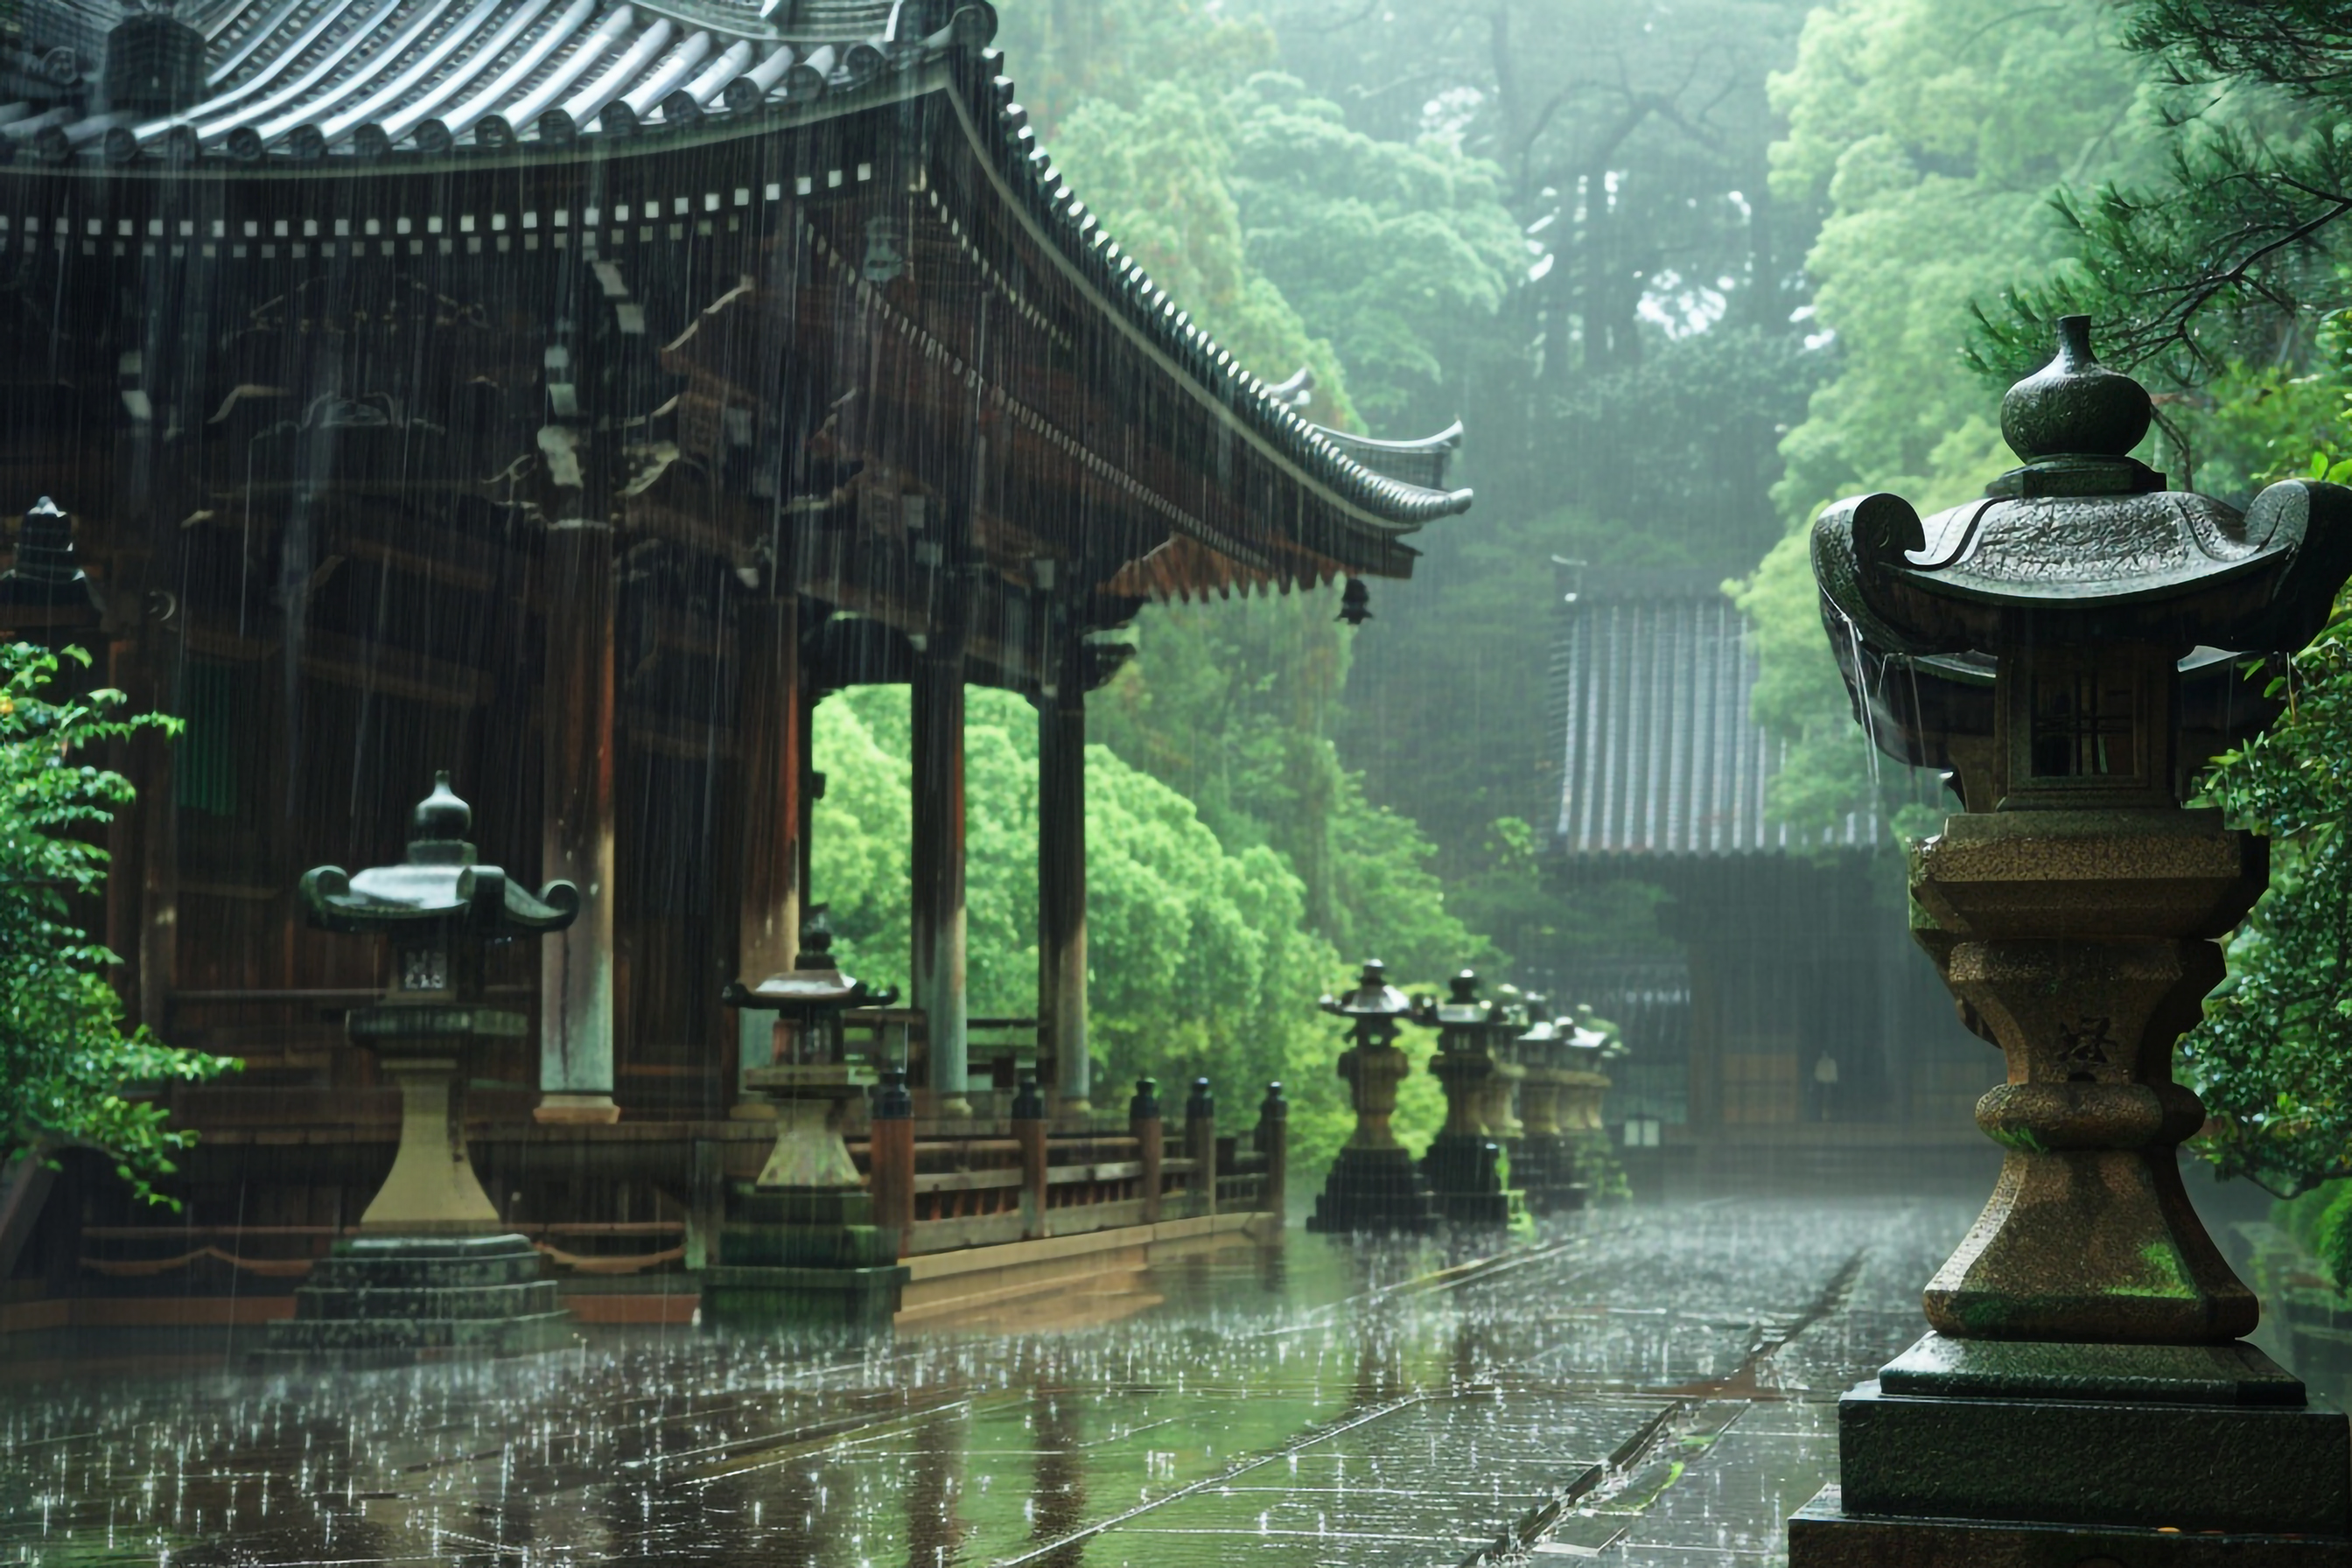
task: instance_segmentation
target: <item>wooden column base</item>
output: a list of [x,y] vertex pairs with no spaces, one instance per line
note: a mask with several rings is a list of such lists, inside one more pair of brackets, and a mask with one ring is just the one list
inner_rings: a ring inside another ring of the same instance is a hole
[[621,1110],[608,1094],[547,1093],[532,1112],[534,1121],[543,1124],[613,1124],[620,1121]]

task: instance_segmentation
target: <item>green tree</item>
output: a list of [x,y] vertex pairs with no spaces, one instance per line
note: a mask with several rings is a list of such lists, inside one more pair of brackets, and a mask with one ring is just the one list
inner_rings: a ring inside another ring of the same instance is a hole
[[[1098,1079],[1118,1094],[1139,1074],[1156,1074],[1170,1087],[1194,1075],[1211,1076],[1232,1118],[1247,1118],[1266,1081],[1284,1080],[1293,1105],[1293,1137],[1302,1172],[1327,1163],[1351,1124],[1333,1067],[1340,1045],[1314,1005],[1343,972],[1337,951],[1306,920],[1306,889],[1282,855],[1263,843],[1226,844],[1183,795],[1098,744],[1088,749],[1090,1039]],[[903,687],[865,687],[831,698],[818,710],[814,754],[828,783],[814,816],[813,893],[831,906],[843,963],[863,979],[904,984],[908,971],[908,693]],[[1036,1006],[1034,789],[1038,731],[1033,709],[1008,692],[971,691],[966,729],[970,1002],[974,1016],[1030,1016]]]
[[1066,118],[1051,144],[1056,160],[1107,227],[1223,346],[1267,380],[1280,382],[1303,365],[1314,371],[1318,385],[1317,418],[1343,429],[1357,424],[1331,343],[1312,334],[1294,306],[1248,256],[1238,205],[1228,182],[1233,161],[1230,129],[1217,98],[1192,82],[1160,81],[1143,88],[1132,106],[1110,98],[1088,99]]
[[1891,817],[1919,791],[1905,771],[1880,763],[1857,729],[1823,634],[1805,544],[1811,516],[1838,496],[1881,489],[1900,492],[1925,512],[1960,501],[2016,461],[1999,437],[1997,384],[1969,353],[1978,303],[2061,271],[2068,262],[2069,232],[2050,204],[2069,184],[2158,166],[2158,129],[2139,62],[2119,46],[2112,16],[2094,0],[2019,9],[1990,0],[1839,0],[1808,17],[1793,68],[1772,79],[1772,100],[1788,118],[1788,135],[1772,149],[1773,189],[1785,203],[1822,202],[1828,214],[1805,259],[1814,288],[1813,320],[1837,365],[1781,445],[1787,470],[1773,489],[1789,530],[1735,594],[1754,626],[1760,662],[1756,715],[1792,744],[1770,802],[1776,816],[1805,828],[1824,826],[1874,801]]
[[2227,946],[2230,975],[2207,1002],[2204,1021],[2183,1040],[2180,1056],[2211,1118],[2198,1147],[2225,1175],[2244,1174],[2284,1196],[2332,1177],[2352,1174],[2352,843],[2344,826],[2352,814],[2352,784],[2337,760],[2352,752],[2352,621],[2339,617],[2277,680],[2293,686],[2296,696],[2286,716],[2264,735],[2218,760],[2207,786],[2236,825],[2269,834],[2274,843],[2272,889]]
[[1502,171],[1445,140],[1380,141],[1349,127],[1339,105],[1313,96],[1296,78],[1261,72],[1226,98],[1220,109],[1234,151],[1228,183],[1242,223],[1249,265],[1274,281],[1312,332],[1331,344],[1347,374],[1355,405],[1376,429],[1399,437],[1426,434],[1400,422],[1417,416],[1436,429],[1459,410],[1472,363],[1460,353],[1465,328],[1491,330],[1527,264],[1518,223],[1502,202]]
[[[2352,816],[2352,783],[2342,763],[2352,749],[2352,603],[2339,603],[2334,621],[2280,676],[2258,669],[2275,695],[2293,694],[2285,714],[2263,736],[2215,760],[2203,788],[2237,825],[2272,838],[2272,887],[2226,946],[2229,973],[2179,1051],[2186,1076],[2207,1103],[2210,1120],[2197,1148],[2226,1174],[2242,1174],[2284,1195],[2352,1173],[2352,848],[2344,826]],[[2211,380],[2200,402],[2175,405],[2176,427],[2190,430],[2208,457],[2205,473],[2241,500],[2264,483],[2294,474],[2352,483],[2352,316],[2338,312],[2318,331],[2307,374],[2290,374],[2298,366],[2231,367]],[[2352,1232],[2339,1203],[2319,1235],[2306,1238],[2341,1281],[2352,1280]]]
[[1369,802],[1360,778],[1343,768],[1334,741],[1354,634],[1335,624],[1330,595],[1291,595],[1150,609],[1135,627],[1139,657],[1092,700],[1090,728],[1114,752],[1192,801],[1220,840],[1233,847],[1265,846],[1280,855],[1303,883],[1307,923],[1351,957],[1380,956],[1401,973],[1444,974],[1465,963],[1492,964],[1492,945],[1448,910],[1444,885],[1428,866],[1433,848],[1412,820]]
[[2106,355],[2192,388],[2241,362],[2294,362],[2313,351],[2315,329],[2347,300],[2342,270],[2352,251],[2344,218],[2352,208],[2352,6],[2342,0],[2297,0],[2251,8],[2200,0],[2137,0],[2123,6],[2123,38],[2166,90],[2165,165],[2065,193],[2058,205],[2074,246],[2074,267],[2013,295],[2003,310],[1989,313],[1979,357],[1996,372],[2027,362],[2046,341],[2050,317],[2082,310],[2097,316]]
[[[131,1087],[168,1079],[202,1080],[236,1068],[233,1060],[166,1047],[144,1027],[122,1030],[123,1007],[102,972],[115,959],[73,922],[73,904],[103,892],[107,852],[79,837],[105,824],[133,795],[128,780],[85,760],[92,747],[126,739],[142,727],[176,728],[162,716],[108,717],[125,699],[110,689],[62,699],[45,694],[59,670],[58,655],[18,643],[0,649],[0,1105],[6,1107],[9,1158],[48,1158],[64,1147],[93,1148],[116,1161],[119,1173],[144,1196],[161,1199],[150,1184],[174,1170],[169,1155],[193,1142],[193,1133],[167,1126],[167,1109]],[[87,653],[68,647],[63,656],[87,667]]]

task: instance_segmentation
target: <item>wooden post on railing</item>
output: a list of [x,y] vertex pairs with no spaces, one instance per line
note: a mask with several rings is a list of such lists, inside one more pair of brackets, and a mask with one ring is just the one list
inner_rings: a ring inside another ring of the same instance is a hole
[[1275,1215],[1278,1225],[1285,1222],[1286,1212],[1287,1105],[1279,1081],[1270,1083],[1260,1107],[1255,1137],[1256,1149],[1265,1156],[1265,1176],[1258,1209]]
[[1129,1129],[1138,1144],[1138,1157],[1140,1167],[1139,1184],[1143,1205],[1141,1223],[1157,1224],[1162,1215],[1163,1123],[1155,1079],[1140,1077],[1129,1108]]
[[1011,1110],[1012,1131],[1019,1148],[1023,1179],[1021,1201],[1022,1227],[1024,1238],[1039,1238],[1046,1234],[1048,1172],[1046,1110],[1033,1070],[1023,1070],[1020,1075]]
[[911,1245],[915,1171],[912,1105],[903,1068],[886,1068],[872,1100],[869,1151],[870,1185],[876,1224],[894,1233],[897,1257],[907,1257]]
[[1208,1077],[1195,1078],[1186,1106],[1185,1140],[1187,1155],[1194,1162],[1193,1183],[1200,1198],[1192,1206],[1195,1213],[1213,1215],[1217,1211],[1216,1191],[1217,1173],[1217,1148],[1213,1096]]

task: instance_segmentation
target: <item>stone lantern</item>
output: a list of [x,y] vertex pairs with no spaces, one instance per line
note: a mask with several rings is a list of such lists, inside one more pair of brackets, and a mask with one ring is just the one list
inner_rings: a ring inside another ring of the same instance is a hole
[[832,932],[826,910],[817,905],[803,926],[795,967],[750,986],[730,983],[722,998],[730,1007],[775,1013],[771,1063],[741,1071],[744,1089],[765,1095],[775,1105],[777,1139],[757,1179],[730,1190],[718,1264],[705,1269],[702,1303],[704,1325],[716,1328],[790,1323],[871,1331],[890,1326],[908,1272],[897,1264],[899,1237],[877,1221],[874,1196],[856,1165],[844,1136],[852,1109],[877,1081],[873,1067],[845,1048],[841,1016],[851,1006],[887,1005],[898,998],[894,988],[877,990],[842,972],[831,952]]
[[1519,1058],[1518,1041],[1530,1016],[1518,988],[1507,984],[1498,987],[1496,999],[1487,1010],[1488,1052],[1495,1068],[1480,1087],[1479,1118],[1488,1135],[1501,1145],[1514,1170],[1525,1128],[1517,1111],[1517,1095],[1527,1071]]
[[1364,963],[1358,986],[1339,996],[1321,997],[1320,1009],[1350,1021],[1349,1046],[1339,1058],[1338,1072],[1349,1084],[1357,1126],[1333,1165],[1307,1228],[1315,1232],[1423,1234],[1434,1228],[1436,1216],[1420,1170],[1391,1129],[1400,1083],[1412,1072],[1408,1058],[1394,1043],[1403,1023],[1418,1022],[1407,995],[1388,982],[1384,964],[1374,959]]
[[361,1217],[360,1237],[319,1263],[296,1296],[296,1319],[271,1324],[272,1351],[350,1353],[364,1359],[459,1352],[517,1353],[564,1342],[568,1322],[532,1243],[506,1230],[470,1163],[464,1134],[463,1078],[480,1040],[522,1037],[528,1024],[522,1014],[484,1005],[481,963],[488,945],[562,931],[579,914],[581,897],[569,882],[552,881],[535,896],[474,856],[470,808],[451,791],[446,772],[415,812],[404,861],[349,875],[331,865],[307,872],[299,889],[310,924],[329,931],[389,940],[392,984],[380,1003],[351,1011],[345,1029],[400,1087],[404,1117],[393,1169]]
[[1978,1124],[2004,1149],[2001,1178],[1982,1215],[1925,1292],[1930,1333],[1840,1404],[1841,1492],[1825,1492],[1790,1521],[1791,1563],[2344,1562],[2352,1543],[2352,1450],[2344,1416],[2307,1406],[2302,1384],[2246,1342],[2258,1306],[2206,1235],[2183,1190],[2176,1146],[2202,1122],[2200,1100],[2171,1078],[2173,1047],[2224,971],[2217,944],[2266,886],[2266,841],[2179,804],[2208,756],[2257,731],[2274,710],[2233,668],[2236,657],[2292,651],[2315,633],[2352,564],[2352,491],[2298,480],[2270,486],[2244,511],[2164,483],[2129,455],[2151,420],[2144,389],[2094,362],[2084,318],[2061,321],[2057,359],[2007,395],[2002,431],[2023,461],[1975,500],[1926,520],[1885,493],[1838,503],[1815,522],[1811,548],[1831,641],[1874,741],[1900,761],[1951,768],[1965,808],[1911,852],[1915,925],[1972,1028],[2004,1052],[2008,1079],[1979,1101]]
[[1606,1067],[1624,1053],[1622,1037],[1613,1024],[1596,1018],[1590,1004],[1579,1004],[1571,1017],[1559,1020],[1569,1026],[1560,1033],[1563,1069],[1560,1118],[1563,1131],[1573,1137],[1598,1137],[1605,1131],[1602,1104],[1604,1094],[1612,1085]]
[[1513,1053],[1524,1074],[1517,1089],[1522,1131],[1512,1152],[1512,1174],[1525,1194],[1528,1209],[1537,1215],[1570,1211],[1582,1205],[1583,1192],[1575,1183],[1572,1152],[1560,1122],[1560,1099],[1566,1078],[1559,1056],[1563,1041],[1546,996],[1532,993],[1526,997],[1527,1025],[1512,1040]]
[[1488,1005],[1477,998],[1477,976],[1465,968],[1449,983],[1449,996],[1432,1010],[1440,1036],[1429,1069],[1439,1080],[1447,1099],[1447,1119],[1423,1158],[1423,1172],[1441,1217],[1463,1226],[1507,1226],[1525,1219],[1523,1194],[1507,1185],[1501,1150],[1485,1119],[1494,1079],[1507,1071],[1492,1051],[1496,1029]]

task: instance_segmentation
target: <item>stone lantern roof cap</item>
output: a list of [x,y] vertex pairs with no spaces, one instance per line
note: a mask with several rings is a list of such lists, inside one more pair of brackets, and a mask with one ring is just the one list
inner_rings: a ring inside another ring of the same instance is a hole
[[730,1005],[749,1009],[801,1012],[824,1007],[851,1007],[874,1003],[886,1005],[896,994],[887,991],[878,994],[866,983],[831,967],[821,969],[797,969],[774,974],[751,987],[729,985],[722,999]]
[[1904,498],[1881,492],[1838,502],[1816,520],[1811,550],[1834,636],[1854,637],[1881,653],[1951,654],[1992,650],[2020,635],[2020,618],[2057,641],[2132,640],[2189,648],[2256,649],[2298,647],[2318,630],[2352,562],[2352,490],[2299,479],[2270,486],[2242,512],[2214,498],[2163,489],[2163,478],[2127,455],[2147,430],[2151,405],[2139,383],[2098,364],[2090,351],[2087,317],[2062,320],[2057,357],[2011,390],[2003,408],[2003,432],[2025,463],[1989,485],[1987,497],[1921,519]]
[[1486,1004],[1478,1000],[1476,994],[1478,981],[1475,972],[1465,967],[1448,982],[1449,995],[1435,1008],[1435,1016],[1440,1025],[1455,1025],[1485,1023],[1487,1019],[1490,1009]]
[[1412,1002],[1405,993],[1387,982],[1385,964],[1377,959],[1364,963],[1358,987],[1335,998],[1327,996],[1321,1002],[1325,1011],[1346,1016],[1402,1018],[1412,1011]]
[[437,773],[434,791],[414,810],[407,854],[403,863],[349,874],[334,865],[313,868],[301,878],[300,893],[310,923],[322,929],[354,934],[373,934],[436,925],[465,928],[484,940],[496,941],[561,931],[573,922],[582,905],[578,889],[567,881],[552,881],[536,895],[509,881],[503,868],[476,862],[476,847],[463,837],[470,829],[471,808],[450,790],[447,772]]
[[828,905],[812,905],[801,929],[802,947],[792,970],[778,973],[749,988],[735,981],[723,987],[721,1001],[733,1007],[804,1015],[822,1009],[871,1005],[887,1007],[898,999],[896,987],[875,987],[843,972],[831,952],[834,938]]

